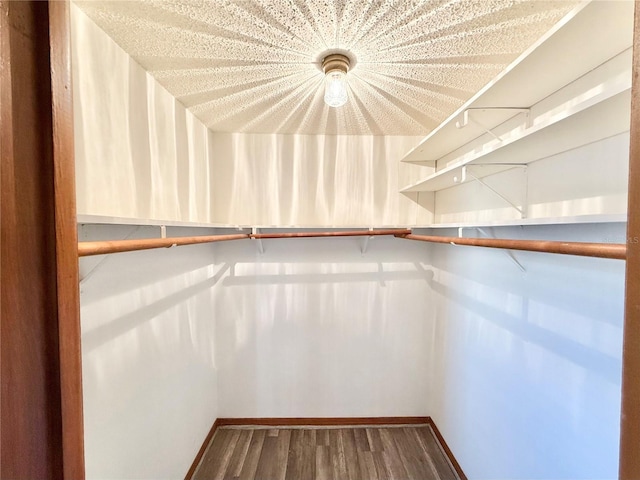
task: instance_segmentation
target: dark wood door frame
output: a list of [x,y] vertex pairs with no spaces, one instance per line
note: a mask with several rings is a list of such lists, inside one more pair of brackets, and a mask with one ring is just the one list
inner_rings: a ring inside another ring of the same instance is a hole
[[636,0],[635,7],[633,58],[633,69],[629,172],[626,281],[623,353],[621,418],[620,461],[619,479],[628,480],[640,480],[640,2]]
[[5,0],[0,3],[1,59],[0,74],[1,88],[0,106],[1,136],[1,285],[2,305],[0,333],[1,341],[1,392],[0,477],[16,479],[84,479],[84,463],[77,243],[75,196],[73,126],[70,57],[69,1],[35,2]]

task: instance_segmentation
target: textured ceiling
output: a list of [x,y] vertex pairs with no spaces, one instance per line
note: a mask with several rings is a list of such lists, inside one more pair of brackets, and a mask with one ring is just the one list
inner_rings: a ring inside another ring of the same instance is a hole
[[[576,5],[576,1],[510,0],[263,0],[119,1],[77,1],[81,9],[213,131],[277,133],[334,134],[421,135],[434,128],[548,30]],[[318,63],[326,51],[347,50],[357,62],[348,75],[349,102],[338,109],[329,108],[323,103],[324,83]]]

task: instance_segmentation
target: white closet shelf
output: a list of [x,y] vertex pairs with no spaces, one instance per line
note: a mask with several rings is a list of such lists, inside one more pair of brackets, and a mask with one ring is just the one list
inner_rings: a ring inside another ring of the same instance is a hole
[[478,228],[501,227],[524,226],[563,225],[585,224],[608,223],[627,223],[627,213],[620,214],[594,214],[556,217],[547,217],[505,220],[447,223],[439,223],[420,226],[414,226],[413,230],[443,229],[464,228]]
[[99,215],[79,214],[77,217],[77,224],[106,225],[130,225],[151,226],[184,227],[218,229],[253,230],[251,229],[266,230],[317,231],[317,230],[330,231],[363,230],[370,229],[395,229],[412,228],[405,224],[363,225],[251,225],[243,224],[237,225],[214,223],[205,223],[182,221],[148,219],[132,217],[123,217]]
[[99,215],[77,214],[77,224],[94,224],[117,225],[130,225],[153,226],[180,227],[209,228],[239,228],[238,226],[234,226],[197,222],[162,220],[150,219],[131,217],[122,217]]
[[[460,121],[465,111],[470,110],[471,119],[478,118],[484,127],[492,129],[522,113],[512,109],[529,108],[628,48],[632,43],[633,2],[591,2],[577,7],[543,37],[520,56],[499,75],[482,89],[427,136],[400,161],[435,167],[436,161],[486,133],[482,127],[471,122],[463,128],[456,128],[456,122]],[[598,25],[607,40],[602,42],[603,36],[590,34],[594,25]]]
[[442,169],[416,183],[403,188],[401,192],[439,191],[456,185],[464,181],[464,169],[469,168],[473,176],[480,178],[513,168],[518,165],[523,165],[628,131],[630,114],[630,76],[622,75],[611,80],[584,98],[572,102],[564,108],[558,109],[540,117],[531,127],[514,131],[501,141],[494,140],[462,157],[458,162]]
[[[416,229],[435,228],[482,227],[501,226],[536,225],[561,224],[600,223],[618,223],[627,221],[627,213],[619,214],[595,214],[557,217],[547,217],[507,220],[447,223],[422,225],[394,225],[376,226],[375,229],[410,228]],[[180,222],[166,222],[155,220],[145,220],[123,217],[111,217],[95,215],[78,215],[78,224],[93,224],[132,225],[181,227],[220,228],[231,228],[247,230],[254,228],[271,231],[272,230],[279,231],[283,230],[296,232],[303,231],[324,231],[365,230],[373,227],[353,226],[307,226],[303,227],[287,226],[235,226],[215,224]]]

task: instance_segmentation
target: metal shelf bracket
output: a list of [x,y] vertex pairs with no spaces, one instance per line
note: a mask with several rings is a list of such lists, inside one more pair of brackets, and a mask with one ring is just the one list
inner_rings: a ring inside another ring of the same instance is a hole
[[[260,238],[256,238],[252,236],[251,239],[257,242],[257,244],[258,250],[260,254],[264,254],[264,247],[261,239]],[[251,231],[253,236],[259,233],[259,228],[255,227],[252,227]]]
[[[108,260],[112,256],[108,255],[104,255],[79,281],[80,290],[84,286],[93,275],[97,273],[100,269]],[[141,225],[136,225],[122,240],[127,240],[133,235],[141,229]],[[161,232],[165,227],[166,226],[161,226]]]
[[[363,244],[361,248],[361,253],[363,257],[366,254],[369,242],[369,241],[374,239],[375,237],[371,235],[367,236],[365,236],[364,239]],[[374,230],[372,226],[368,229],[370,232]]]
[[[166,227],[166,225],[160,225],[160,237],[164,239],[165,238],[167,238]],[[166,248],[170,248],[178,246],[175,244],[173,244],[169,246]]]
[[505,196],[488,184],[481,178],[476,175],[469,170],[469,167],[476,166],[480,166],[501,165],[524,169],[525,175],[527,171],[527,165],[519,164],[509,164],[503,163],[497,164],[493,164],[485,163],[487,164],[467,165],[463,166],[460,180],[456,177],[454,178],[454,182],[461,184],[466,182],[469,178],[479,183],[518,211],[523,219],[527,218],[527,187],[523,189],[525,197],[522,203],[522,207],[518,205]]
[[517,113],[524,113],[525,121],[525,128],[530,127],[530,108],[506,107],[479,107],[477,108],[471,108],[465,109],[462,113],[461,120],[456,121],[456,128],[461,129],[465,127],[470,123],[474,124],[499,141],[502,142],[502,138],[497,135],[489,128],[469,115],[470,111],[485,111],[502,110],[511,111]]
[[[526,273],[526,269],[517,259],[514,254],[512,250],[502,250],[502,251],[516,267],[524,273]],[[495,238],[495,236],[486,232],[483,228],[477,227],[458,227],[458,238],[464,238],[463,231],[466,228],[472,228],[478,231],[482,235],[488,238]]]

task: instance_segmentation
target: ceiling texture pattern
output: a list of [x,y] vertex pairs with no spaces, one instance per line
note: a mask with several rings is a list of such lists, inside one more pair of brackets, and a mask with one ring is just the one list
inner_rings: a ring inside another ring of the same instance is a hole
[[[580,2],[552,0],[259,0],[118,1],[77,1],[79,7],[211,130],[227,132],[323,134],[425,135],[452,113]],[[348,74],[349,100],[343,107],[331,108],[323,102],[324,86],[320,63],[329,52],[347,52],[353,62]]]

